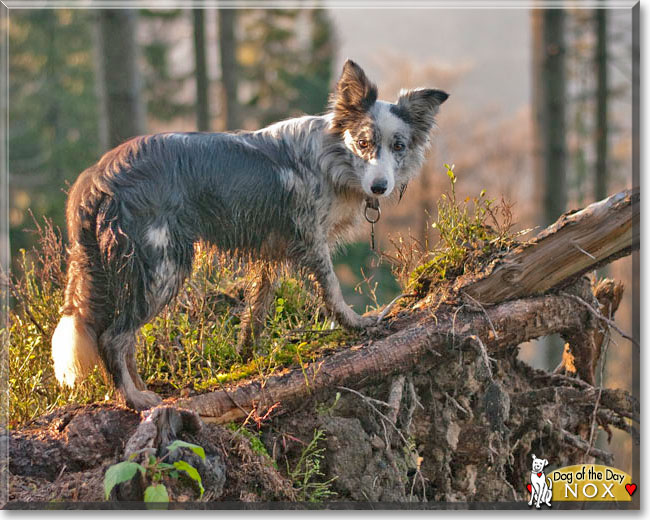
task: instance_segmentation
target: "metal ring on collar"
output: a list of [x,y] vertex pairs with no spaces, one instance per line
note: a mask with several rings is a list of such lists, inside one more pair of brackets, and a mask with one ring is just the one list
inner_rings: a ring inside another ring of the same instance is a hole
[[[381,211],[378,200],[374,198],[374,201],[367,199],[364,214],[364,216],[367,221],[372,224],[378,222],[381,216]],[[376,210],[376,218],[371,218],[368,213],[369,210]]]

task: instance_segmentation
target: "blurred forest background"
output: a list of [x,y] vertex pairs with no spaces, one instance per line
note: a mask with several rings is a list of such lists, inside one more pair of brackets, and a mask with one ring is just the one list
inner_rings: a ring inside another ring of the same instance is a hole
[[[381,99],[394,100],[400,88],[426,86],[445,89],[452,94],[440,113],[432,150],[419,179],[410,185],[401,203],[385,209],[377,227],[379,248],[390,255],[392,237],[411,235],[423,244],[437,241],[429,222],[441,193],[449,186],[443,163],[456,164],[458,194],[474,197],[484,188],[490,198],[510,200],[518,230],[548,225],[566,210],[580,207],[632,185],[632,119],[633,51],[631,10],[456,10],[434,9],[390,10],[353,9],[131,10],[35,9],[9,11],[9,106],[10,238],[12,254],[33,247],[34,218],[50,217],[63,229],[66,191],[78,174],[111,148],[133,135],[163,131],[217,131],[258,128],[276,120],[306,113],[322,113],[343,61],[348,57],[358,62],[378,85]],[[371,277],[379,303],[387,303],[399,290],[386,263],[369,249],[369,229],[334,259],[348,300],[361,312],[368,303],[368,291],[354,291],[366,275]],[[631,389],[632,350],[628,343],[615,337],[616,345],[608,351],[606,385]],[[624,281],[627,293],[616,318],[621,329],[632,330],[632,259],[616,261],[605,274]],[[521,357],[538,366],[556,366],[563,347],[551,338],[540,349],[540,344],[523,347]],[[631,468],[631,440],[622,438],[620,447],[613,446],[618,468]]]

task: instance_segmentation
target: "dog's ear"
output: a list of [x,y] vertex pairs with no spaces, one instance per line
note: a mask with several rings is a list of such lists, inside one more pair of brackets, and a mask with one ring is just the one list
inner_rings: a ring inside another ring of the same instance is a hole
[[361,67],[353,61],[348,59],[344,64],[341,76],[338,82],[331,101],[335,119],[335,125],[351,115],[358,115],[362,113],[367,112],[377,99],[377,86],[369,80]]
[[450,95],[441,90],[419,88],[421,89],[405,90],[402,91],[397,101],[397,105],[402,116],[410,124],[414,131],[413,138],[415,143],[419,144],[427,139],[429,133],[435,122],[435,116],[438,112],[440,105],[447,100]]
[[544,466],[545,468],[548,464],[548,460],[546,459],[543,460],[544,464]]
[[537,458],[535,454],[532,454],[533,461],[534,460]]

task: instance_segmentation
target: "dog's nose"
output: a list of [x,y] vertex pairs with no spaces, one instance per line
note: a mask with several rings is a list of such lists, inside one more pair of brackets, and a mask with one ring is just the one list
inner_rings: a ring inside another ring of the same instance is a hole
[[386,192],[387,186],[387,180],[383,179],[379,179],[379,180],[374,181],[372,185],[371,186],[371,190],[373,194],[381,195],[382,194]]

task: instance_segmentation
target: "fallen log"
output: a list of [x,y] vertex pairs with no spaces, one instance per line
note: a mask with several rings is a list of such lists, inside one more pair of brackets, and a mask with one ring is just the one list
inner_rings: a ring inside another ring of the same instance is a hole
[[463,287],[464,292],[484,305],[492,305],[510,299],[520,298],[545,292],[552,288],[567,284],[583,274],[628,254],[639,247],[640,235],[640,193],[638,188],[620,192],[601,201],[594,203],[579,211],[564,214],[553,224],[541,232],[531,241],[515,249],[494,265],[486,276]]
[[[322,390],[339,386],[355,386],[409,371],[428,353],[440,355],[447,349],[470,341],[478,348],[485,349],[484,355],[543,336],[558,333],[566,338],[582,338],[585,330],[593,328],[595,317],[587,302],[595,302],[592,292],[579,283],[561,294],[546,294],[530,297],[556,287],[565,287],[586,272],[639,248],[639,190],[635,189],[619,193],[577,212],[566,214],[530,242],[517,248],[496,264],[486,276],[461,288],[461,294],[467,294],[474,303],[480,302],[478,310],[469,303],[455,309],[444,308],[432,316],[425,309],[409,319],[406,327],[384,338],[344,349],[322,359],[271,377],[263,381],[253,381],[234,387],[175,401],[175,405],[193,410],[205,420],[221,423],[244,418],[255,410],[265,410],[278,403],[287,408]],[[592,355],[583,355],[589,362],[589,368],[583,371],[589,383],[593,383]]]

